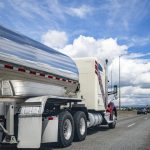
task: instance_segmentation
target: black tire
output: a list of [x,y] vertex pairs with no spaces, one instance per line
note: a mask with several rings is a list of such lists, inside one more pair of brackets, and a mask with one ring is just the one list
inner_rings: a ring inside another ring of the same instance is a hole
[[114,129],[116,126],[116,121],[112,122],[114,123],[109,123],[108,125],[110,129]]
[[[114,117],[113,119],[113,122],[108,124],[108,125],[110,129],[114,129],[116,126],[116,118],[114,121]],[[115,112],[113,110],[113,117],[115,116]]]
[[[59,118],[58,133],[58,143],[60,147],[66,147],[70,145],[71,145],[72,142],[74,137],[74,121],[72,116],[68,111],[64,111],[59,114]],[[69,135],[69,138],[67,138],[64,132],[65,132],[64,129],[65,131],[66,122],[69,122],[69,126],[70,124],[72,128],[71,133],[71,135]]]
[[86,138],[87,132],[87,119],[85,113],[81,111],[77,111],[74,115],[74,123],[75,127],[74,138],[75,141],[82,141]]

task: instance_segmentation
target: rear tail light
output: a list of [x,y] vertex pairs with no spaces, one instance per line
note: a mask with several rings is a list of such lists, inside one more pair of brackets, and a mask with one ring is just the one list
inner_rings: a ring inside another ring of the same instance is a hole
[[54,117],[50,116],[49,118],[48,116],[48,120],[54,120]]

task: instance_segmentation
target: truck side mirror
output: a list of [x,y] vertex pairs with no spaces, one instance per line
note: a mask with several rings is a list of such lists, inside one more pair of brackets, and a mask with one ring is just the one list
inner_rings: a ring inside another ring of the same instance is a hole
[[117,85],[114,85],[114,92],[117,96],[118,88],[117,90]]

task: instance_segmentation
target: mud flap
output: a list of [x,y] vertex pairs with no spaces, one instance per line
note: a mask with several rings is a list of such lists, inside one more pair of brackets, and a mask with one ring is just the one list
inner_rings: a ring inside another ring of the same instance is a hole
[[42,122],[41,107],[33,107],[29,106],[31,107],[25,107],[21,108],[21,112],[19,116],[18,133],[18,141],[17,148],[40,148],[41,141],[42,127]]

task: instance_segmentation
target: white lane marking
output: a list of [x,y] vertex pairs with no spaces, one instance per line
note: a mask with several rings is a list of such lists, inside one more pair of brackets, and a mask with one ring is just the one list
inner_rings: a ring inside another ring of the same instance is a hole
[[148,118],[145,118],[146,121]]
[[133,123],[129,125],[127,126],[130,127],[136,124],[137,123]]

